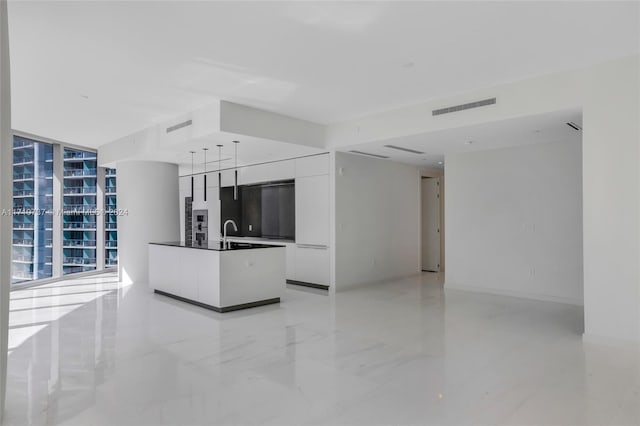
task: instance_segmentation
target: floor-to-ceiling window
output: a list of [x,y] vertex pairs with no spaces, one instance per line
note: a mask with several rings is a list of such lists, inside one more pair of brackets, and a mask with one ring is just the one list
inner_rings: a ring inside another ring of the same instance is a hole
[[64,148],[63,178],[63,236],[62,240],[63,250],[63,274],[90,271],[97,268],[97,157],[95,153],[68,148]]
[[117,225],[116,182],[115,169],[97,168],[97,153],[54,142],[44,142],[30,137],[15,135],[13,151],[13,214],[12,283],[16,284],[80,272],[92,271],[117,266]]
[[104,220],[105,228],[105,268],[108,268],[117,266],[118,253],[117,248],[118,244],[117,237],[117,223],[116,182],[116,170],[108,167],[105,171],[105,202],[104,206],[105,212]]
[[13,153],[13,208],[12,253],[13,259],[12,282],[16,283],[51,277],[52,273],[52,234],[53,214],[52,210],[53,182],[53,145],[47,144],[16,136],[14,140]]

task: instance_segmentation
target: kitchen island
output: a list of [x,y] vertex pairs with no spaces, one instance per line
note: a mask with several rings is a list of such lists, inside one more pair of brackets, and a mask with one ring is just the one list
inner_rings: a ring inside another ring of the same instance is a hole
[[175,242],[149,243],[149,285],[156,293],[219,312],[225,312],[280,302],[286,287],[286,263],[284,246],[274,245],[232,242],[225,246],[219,240],[200,245]]

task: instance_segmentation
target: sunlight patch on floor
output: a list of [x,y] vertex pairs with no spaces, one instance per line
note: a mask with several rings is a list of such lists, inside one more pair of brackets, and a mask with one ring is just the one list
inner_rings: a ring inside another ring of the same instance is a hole
[[52,322],[57,321],[64,316],[85,305],[123,286],[118,283],[116,274],[106,274],[96,279],[96,276],[65,280],[25,289],[16,290],[11,292],[8,340],[9,354],[23,344],[30,338],[45,328]]

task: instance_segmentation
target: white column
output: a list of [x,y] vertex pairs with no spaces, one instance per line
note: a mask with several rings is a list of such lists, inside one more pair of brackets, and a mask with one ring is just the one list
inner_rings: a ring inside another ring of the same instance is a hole
[[119,277],[120,281],[127,283],[148,282],[148,242],[180,241],[178,186],[178,166],[174,164],[156,162],[134,161],[117,162],[118,185],[117,190],[118,209],[125,211],[118,219]]
[[[0,211],[9,212],[12,207],[12,139],[11,128],[10,75],[7,6],[7,1],[0,1]],[[7,214],[0,214],[0,420],[4,412],[4,408],[6,384],[8,339],[9,297],[11,273],[11,235],[12,217]]]

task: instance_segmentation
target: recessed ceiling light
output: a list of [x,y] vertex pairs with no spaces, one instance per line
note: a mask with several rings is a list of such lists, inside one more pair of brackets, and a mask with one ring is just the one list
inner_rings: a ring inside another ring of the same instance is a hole
[[439,165],[443,165],[443,161],[439,161],[438,163]]

